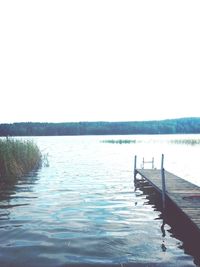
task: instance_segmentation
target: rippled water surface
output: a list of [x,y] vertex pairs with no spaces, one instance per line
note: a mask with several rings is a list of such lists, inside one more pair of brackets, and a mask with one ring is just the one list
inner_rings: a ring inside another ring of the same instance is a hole
[[[166,169],[175,173],[200,186],[199,172],[200,168],[197,163],[199,159],[200,145],[193,146],[170,143],[166,141],[174,136],[132,136],[124,137],[111,136],[117,139],[121,138],[136,139],[143,142],[124,144],[115,144],[99,142],[112,137],[98,136],[86,136],[84,137],[33,137],[44,154],[48,153],[49,164],[21,179],[15,184],[1,190],[0,197],[0,266],[56,266],[96,266],[100,265],[113,266],[198,266],[199,257],[191,249],[187,249],[186,241],[176,235],[172,226],[168,223],[164,223],[162,214],[156,204],[156,195],[153,189],[146,184],[134,185],[133,178],[133,162],[134,154],[138,154],[138,166],[142,160],[143,155],[147,160],[154,155],[156,167],[160,167],[160,159],[161,153],[165,153]],[[199,136],[188,136],[186,138],[198,138]]]

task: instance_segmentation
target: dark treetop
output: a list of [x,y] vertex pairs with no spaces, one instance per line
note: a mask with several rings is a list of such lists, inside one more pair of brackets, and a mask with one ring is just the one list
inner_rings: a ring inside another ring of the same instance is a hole
[[173,119],[149,121],[138,121],[116,122],[108,122],[104,121],[94,122],[77,122],[55,123],[42,123],[28,122],[8,124],[0,124],[0,136],[41,136],[64,135],[100,135],[133,134],[157,134],[200,133],[200,118],[187,118]]

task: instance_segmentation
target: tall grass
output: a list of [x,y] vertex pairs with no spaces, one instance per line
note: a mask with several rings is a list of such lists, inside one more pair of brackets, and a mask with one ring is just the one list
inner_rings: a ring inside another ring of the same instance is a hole
[[10,139],[6,138],[8,139],[0,140],[0,181],[6,179],[20,177],[29,172],[40,165],[42,160],[42,157],[39,149],[36,144],[32,141],[28,140],[20,140]]

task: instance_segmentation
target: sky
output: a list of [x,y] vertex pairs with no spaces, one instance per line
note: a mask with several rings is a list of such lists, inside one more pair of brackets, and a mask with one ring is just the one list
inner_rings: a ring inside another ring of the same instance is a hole
[[200,77],[200,0],[166,0],[77,0],[0,0],[0,123],[7,123],[28,121],[39,122],[105,121],[124,121],[147,120],[187,117],[200,117],[199,97]]

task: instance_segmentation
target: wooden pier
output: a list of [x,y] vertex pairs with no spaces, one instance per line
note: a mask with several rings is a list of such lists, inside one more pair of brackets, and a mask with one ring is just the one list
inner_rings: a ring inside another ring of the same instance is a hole
[[136,157],[135,162],[134,174],[135,180],[138,173],[142,178],[147,180],[156,190],[162,194],[163,203],[163,207],[165,210],[165,198],[170,200],[191,222],[196,229],[200,232],[200,187],[197,186],[169,172],[163,169],[163,164],[163,155],[162,158],[161,169],[136,169]]

